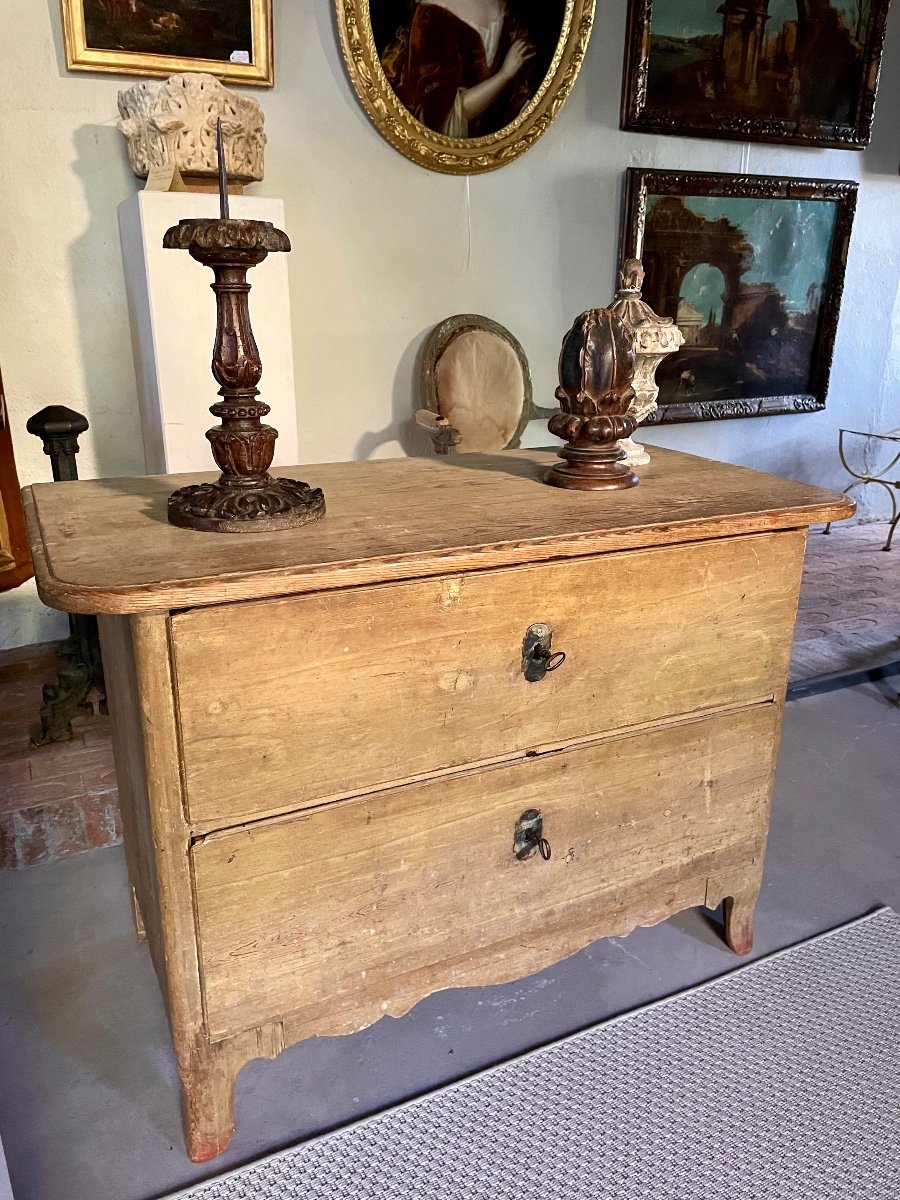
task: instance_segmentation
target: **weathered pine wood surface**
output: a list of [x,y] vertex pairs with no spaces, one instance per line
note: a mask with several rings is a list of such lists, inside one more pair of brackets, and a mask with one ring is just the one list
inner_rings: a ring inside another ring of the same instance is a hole
[[72,612],[121,613],[155,611],[410,578],[802,526],[848,517],[854,510],[853,502],[838,494],[786,479],[658,448],[638,487],[621,496],[568,494],[540,482],[556,456],[550,451],[506,451],[501,454],[329,464],[281,470],[326,490],[327,517],[305,529],[255,535],[211,535],[167,524],[166,499],[176,487],[217,477],[213,474],[97,480],[33,485],[24,492],[39,594],[48,605]]
[[[711,865],[745,869],[761,864],[768,822],[769,789],[779,708],[767,705],[450,780],[437,781],[206,837],[193,846],[201,966],[209,1033],[215,1039],[244,1031],[274,1017],[300,1012],[322,1034],[347,1032],[348,1011],[352,1027],[406,1011],[424,995],[439,988],[505,982],[578,951],[603,929],[613,932],[666,915],[670,884],[689,880],[702,904]],[[518,861],[511,852],[516,821],[538,795],[551,856]]]
[[[352,1032],[443,987],[486,985],[532,973],[604,935],[620,935],[694,905],[724,906],[726,940],[739,954],[750,950],[807,525],[851,514],[852,501],[815,488],[673,452],[656,451],[639,487],[619,493],[567,493],[539,482],[554,455],[534,452],[307,467],[291,473],[327,490],[328,516],[308,528],[256,536],[199,533],[166,524],[166,498],[186,477],[38,485],[26,492],[30,535],[41,596],[60,609],[99,613],[136,933],[148,943],[166,1004],[184,1097],[186,1144],[196,1162],[220,1154],[232,1136],[234,1079],[244,1063],[308,1036]],[[535,622],[549,628],[566,662],[531,683],[523,675],[523,638]],[[552,857],[517,858],[514,830],[527,810],[539,810]]]
[[[473,764],[517,757],[638,725],[774,698],[783,686],[790,650],[789,630],[797,607],[805,530],[704,543],[622,553],[244,604],[215,606],[173,616],[171,624],[188,809],[193,826],[207,830]],[[525,632],[536,619],[549,624],[565,662],[536,685],[523,678],[522,648]],[[235,647],[246,662],[265,664],[264,670],[242,672],[239,692],[235,687]],[[233,787],[235,762],[240,762],[241,787]],[[333,735],[341,729],[339,753]]]
[[131,617],[102,617],[99,623],[113,731],[129,877],[141,919],[136,930],[139,941],[146,937],[164,998],[182,1085],[185,1139],[189,1155],[195,1162],[211,1159],[228,1147],[233,1131],[234,1081],[241,1066],[255,1057],[274,1057],[284,1046],[282,1030],[270,1024],[214,1046],[210,1044],[203,1009],[189,854],[192,837],[182,806],[179,746],[166,618],[163,614]]

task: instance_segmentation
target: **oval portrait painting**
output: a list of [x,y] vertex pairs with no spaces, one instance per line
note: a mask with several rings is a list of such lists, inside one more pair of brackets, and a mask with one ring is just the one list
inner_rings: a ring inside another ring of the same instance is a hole
[[436,171],[474,173],[497,168],[521,154],[546,130],[574,85],[590,33],[595,0],[336,0],[341,43],[351,82],[366,111],[384,137],[409,158]]

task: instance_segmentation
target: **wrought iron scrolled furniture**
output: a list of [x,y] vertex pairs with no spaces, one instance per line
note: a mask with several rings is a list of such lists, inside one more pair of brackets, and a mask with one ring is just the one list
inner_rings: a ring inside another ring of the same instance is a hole
[[[70,634],[56,649],[64,664],[58,671],[57,683],[43,685],[43,703],[40,710],[41,734],[33,739],[36,745],[67,740],[72,734],[72,721],[76,716],[93,714],[94,708],[90,700],[93,693],[100,712],[106,713],[106,693],[96,616],[69,614]],[[50,458],[54,481],[72,481],[78,478],[76,456],[79,451],[78,437],[89,429],[89,423],[84,416],[63,406],[47,406],[27,420],[26,430],[42,440],[44,451]]]

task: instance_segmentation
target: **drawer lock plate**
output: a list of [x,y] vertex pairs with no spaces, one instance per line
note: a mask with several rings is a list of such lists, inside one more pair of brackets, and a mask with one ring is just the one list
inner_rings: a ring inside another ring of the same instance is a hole
[[562,651],[552,652],[552,631],[549,625],[542,623],[535,623],[530,626],[525,634],[522,650],[522,671],[527,682],[537,682],[543,679],[547,673],[555,670],[562,666],[566,656]]
[[546,861],[550,859],[551,853],[549,842],[543,836],[543,820],[540,811],[532,809],[524,812],[519,819],[515,827],[514,844],[514,852],[518,860],[530,858],[536,850],[540,852],[541,857]]

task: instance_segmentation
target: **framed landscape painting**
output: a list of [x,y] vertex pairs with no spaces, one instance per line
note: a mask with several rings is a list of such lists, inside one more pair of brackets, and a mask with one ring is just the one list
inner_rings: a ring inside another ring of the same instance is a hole
[[620,259],[641,258],[646,272],[642,297],[662,316],[675,319],[686,339],[681,350],[664,361],[657,373],[659,409],[647,419],[652,423],[818,411],[825,406],[857,191],[856,182],[631,169],[627,176]]
[[207,72],[227,82],[271,87],[274,82],[272,35],[272,0],[61,0],[67,64],[71,70],[143,75],[161,77],[183,72]]
[[869,143],[889,0],[629,0],[629,17],[621,119],[622,129],[853,149],[862,149]]
[[522,154],[547,130],[574,86],[591,32],[595,0],[421,0],[334,0],[336,23],[346,70],[356,95],[378,131],[394,148],[421,166],[446,173],[471,174],[499,168]]

